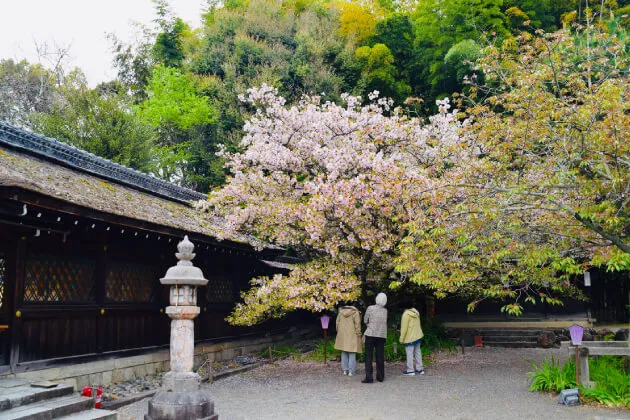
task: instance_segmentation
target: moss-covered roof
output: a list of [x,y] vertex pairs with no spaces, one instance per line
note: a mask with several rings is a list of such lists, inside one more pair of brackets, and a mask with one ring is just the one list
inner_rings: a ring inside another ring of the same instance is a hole
[[[0,145],[0,187],[16,187],[68,202],[77,205],[107,213],[178,229],[188,232],[193,232],[217,238],[221,230],[222,220],[200,212],[189,205],[152,195],[121,184],[114,183],[76,169],[67,168],[56,163],[15,151]],[[231,238],[238,242],[255,245],[250,238]]]
[[0,145],[67,167],[107,180],[161,197],[185,204],[191,200],[203,200],[205,195],[196,191],[182,187],[150,175],[116,163],[52,138],[44,136],[10,124],[0,121]]

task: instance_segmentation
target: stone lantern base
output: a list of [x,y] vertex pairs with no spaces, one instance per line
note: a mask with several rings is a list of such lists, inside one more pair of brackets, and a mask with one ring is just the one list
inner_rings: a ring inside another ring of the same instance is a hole
[[218,420],[218,414],[214,414],[214,404],[211,398],[210,392],[199,388],[200,377],[194,372],[173,372],[171,371],[166,373],[163,379],[162,390],[156,393],[149,402],[148,413],[144,418],[148,420]]
[[194,354],[194,320],[200,312],[200,308],[196,306],[197,294],[197,287],[206,285],[209,281],[204,279],[201,270],[192,264],[194,246],[185,235],[184,240],[178,244],[177,265],[168,269],[164,278],[160,279],[160,283],[171,286],[170,301],[171,305],[166,308],[166,313],[171,319],[170,364],[171,370],[165,374],[161,390],[149,401],[148,412],[145,416],[144,420],[218,420],[218,415],[214,413],[214,404],[208,391],[199,388],[200,377],[193,372]]
[[143,419],[148,420],[174,420],[187,419],[210,420],[218,420],[218,414],[214,414],[214,404],[211,398],[210,393],[206,390],[198,390],[193,392],[182,392],[160,391],[149,401],[148,412]]

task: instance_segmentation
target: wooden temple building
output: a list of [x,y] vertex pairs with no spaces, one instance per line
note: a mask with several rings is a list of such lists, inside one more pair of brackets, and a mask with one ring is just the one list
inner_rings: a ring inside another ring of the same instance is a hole
[[[195,265],[201,268],[209,282],[207,287],[200,289],[199,304],[202,311],[195,323],[195,337],[200,341],[225,337],[236,337],[255,332],[253,328],[230,327],[224,320],[252,276],[276,273],[282,264],[267,264],[280,253],[277,249],[256,250],[246,237],[236,241],[219,241],[215,239],[222,220],[212,220],[192,208],[191,201],[204,199],[205,195],[169,183],[114,163],[55,140],[0,122],[0,375],[40,369],[61,364],[76,363],[134,354],[167,347],[169,342],[169,319],[162,311],[168,304],[168,289],[158,282],[168,268],[175,263],[176,244],[187,234],[196,247]],[[266,331],[283,325],[266,324],[257,331]]]
[[[93,363],[74,384],[78,387],[95,382],[117,382],[116,371],[123,363],[103,364],[104,360],[130,359],[161,351],[163,363],[168,363],[169,319],[163,312],[168,303],[168,289],[158,281],[175,261],[176,244],[187,234],[196,247],[194,262],[209,280],[208,286],[200,289],[198,303],[202,312],[195,322],[195,335],[199,346],[281,330],[300,323],[302,315],[252,328],[229,326],[224,320],[253,276],[271,274],[288,268],[280,259],[281,250],[270,248],[257,251],[246,236],[229,242],[216,240],[222,221],[199,213],[190,206],[192,201],[205,199],[205,195],[158,179],[114,163],[55,140],[0,122],[0,375],[43,374],[43,369]],[[594,318],[606,322],[627,322],[630,287],[626,272],[614,277],[604,273],[593,273],[593,285],[588,290],[590,303],[572,302],[562,308],[530,308],[539,319],[567,316],[573,319]],[[445,300],[426,307],[427,313],[445,317],[444,321],[468,319],[495,319],[500,313],[496,304],[481,308],[472,315],[467,313],[465,302]],[[129,362],[125,375],[138,375],[140,363],[155,365],[155,357]],[[54,379],[68,376],[54,371],[44,377]],[[211,351],[225,351],[226,347],[216,346]],[[234,355],[228,351],[223,357]]]

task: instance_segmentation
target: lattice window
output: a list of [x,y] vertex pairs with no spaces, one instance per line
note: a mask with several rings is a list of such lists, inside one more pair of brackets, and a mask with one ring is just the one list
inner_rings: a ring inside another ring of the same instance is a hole
[[221,276],[214,276],[208,278],[209,280],[207,286],[206,296],[208,302],[212,302],[216,303],[221,302],[233,302],[232,282],[229,278]]
[[113,302],[149,302],[153,300],[153,283],[159,280],[153,267],[147,265],[127,263],[112,263],[109,268],[106,279],[105,294],[105,300]]
[[28,257],[25,266],[25,280],[24,303],[74,302],[87,302],[94,301],[94,287],[95,261],[79,257],[65,258],[42,254],[33,254]]
[[6,277],[6,269],[7,263],[6,258],[4,254],[0,253],[0,310],[2,309],[4,300],[5,281]]

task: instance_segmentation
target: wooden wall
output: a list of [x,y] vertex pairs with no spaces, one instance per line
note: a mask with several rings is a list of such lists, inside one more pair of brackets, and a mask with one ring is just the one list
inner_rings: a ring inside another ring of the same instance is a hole
[[[42,226],[54,226],[50,231],[17,226],[13,220],[0,214],[0,248],[11,249],[6,281],[15,286],[8,307],[7,321],[10,325],[10,357],[13,370],[26,367],[30,364],[44,361],[53,362],[79,357],[90,357],[169,344],[170,320],[163,312],[168,303],[168,288],[158,282],[168,268],[176,263],[176,244],[182,237],[92,219],[43,209],[36,209]],[[251,328],[234,328],[223,320],[231,311],[235,301],[254,275],[269,274],[273,271],[259,260],[261,255],[249,249],[191,239],[196,244],[194,264],[203,270],[210,284],[198,290],[198,304],[202,311],[196,322],[196,339],[201,340],[256,332]],[[278,327],[273,322],[260,328]]]

